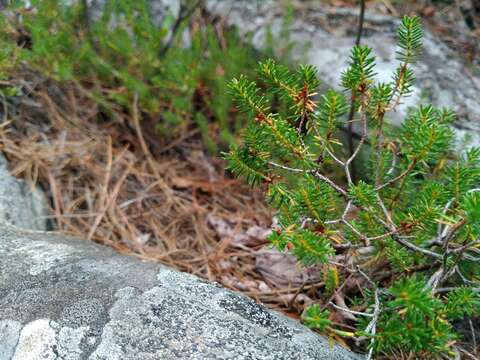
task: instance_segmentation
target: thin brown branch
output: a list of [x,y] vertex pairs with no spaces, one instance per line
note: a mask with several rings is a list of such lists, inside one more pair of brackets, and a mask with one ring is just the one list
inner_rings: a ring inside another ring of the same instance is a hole
[[382,189],[391,185],[407,176],[414,168],[417,162],[416,158],[415,160],[414,158],[411,163],[409,165],[406,170],[394,178],[393,178],[385,183],[376,187],[375,190],[378,191]]
[[173,26],[172,25],[171,33],[167,41],[160,51],[159,57],[163,57],[171,47],[173,43],[175,37],[182,23],[192,15],[194,11],[198,8],[202,1],[203,0],[197,0],[190,8],[186,8],[186,7],[183,3],[180,5],[180,9],[179,14]]
[[[362,96],[361,113],[361,117],[362,131],[361,138],[355,149],[351,153],[350,157],[345,161],[344,166],[347,178],[349,184],[355,182],[355,177],[354,175],[355,171],[353,166],[355,158],[356,158],[362,147],[366,141],[368,134],[367,119],[365,99],[365,95],[363,93]],[[352,173],[349,168],[352,164]]]
[[[349,154],[353,155],[354,151],[353,134],[354,133],[353,128],[353,121],[355,110],[355,93],[352,93],[349,113],[348,120],[348,140]],[[360,0],[360,10],[358,26],[356,38],[355,45],[360,45],[363,31],[365,10],[366,2],[365,0]],[[355,183],[357,177],[357,173],[355,163],[352,163],[352,179]]]

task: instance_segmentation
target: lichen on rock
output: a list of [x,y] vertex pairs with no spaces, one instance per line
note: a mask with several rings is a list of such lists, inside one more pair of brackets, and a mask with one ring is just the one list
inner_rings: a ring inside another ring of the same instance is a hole
[[252,300],[189,274],[185,274],[152,262],[143,262],[133,257],[123,256],[97,244],[51,233],[26,231],[4,224],[0,229],[0,359],[116,359],[120,360],[137,359],[289,359],[335,359],[342,360],[362,358],[338,346],[332,346],[328,340],[304,327],[300,323],[265,308]]

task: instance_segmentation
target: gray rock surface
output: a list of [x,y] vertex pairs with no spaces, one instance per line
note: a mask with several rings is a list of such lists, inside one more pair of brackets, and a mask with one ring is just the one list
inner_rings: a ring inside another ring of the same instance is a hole
[[[470,140],[470,145],[480,145],[480,69],[465,64],[463,60],[427,29],[425,28],[424,53],[416,68],[417,82],[413,95],[405,101],[396,113],[390,115],[392,121],[397,124],[404,118],[407,108],[420,102],[430,102],[439,107],[449,107],[456,111],[459,120],[455,123],[459,141],[463,142],[466,135]],[[296,10],[290,29],[291,39],[279,38],[272,44],[278,52],[285,49],[289,41],[295,41],[300,49],[307,45],[305,54],[295,53],[300,61],[304,61],[318,66],[320,79],[328,86],[338,87],[341,73],[347,66],[350,51],[355,39],[358,17],[356,12],[351,9],[333,8],[314,2],[305,1],[303,6]],[[280,5],[281,1],[267,0],[206,0],[207,10],[214,14],[226,17],[229,24],[237,27],[242,34],[250,34],[254,46],[260,49],[264,47],[268,28],[274,34],[280,35],[285,12]],[[366,12],[365,36],[363,42],[371,46],[377,56],[377,79],[381,81],[389,81],[397,63],[395,57],[396,45],[395,34],[399,21],[393,18]]]
[[35,230],[46,230],[48,221],[47,218],[50,212],[48,202],[45,196],[41,190],[28,184],[23,180],[11,176],[8,170],[6,160],[0,153],[0,220],[17,226],[21,228]]
[[33,359],[116,359],[120,360],[137,359],[239,359],[252,360],[259,359],[286,360],[333,359],[344,360],[362,358],[338,346],[332,347],[327,340],[293,320],[268,310],[245,297],[191,275],[177,272],[158,264],[142,262],[133,257],[123,256],[94,243],[43,232],[24,231],[9,225],[0,225],[0,359],[28,360]]
[[[151,16],[156,25],[163,28],[167,28],[172,25],[174,20],[178,17],[180,12],[181,0],[149,0],[148,2],[149,6],[148,9]],[[90,14],[93,20],[102,17],[103,9],[109,0],[87,0],[87,3],[90,8]],[[78,0],[65,0],[69,2],[76,1]]]

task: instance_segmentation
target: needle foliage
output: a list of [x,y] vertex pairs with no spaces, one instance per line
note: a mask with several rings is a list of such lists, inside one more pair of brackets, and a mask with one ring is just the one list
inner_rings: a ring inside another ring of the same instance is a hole
[[[479,315],[480,245],[480,149],[472,148],[457,157],[453,152],[455,137],[450,126],[455,117],[452,111],[426,104],[410,110],[399,129],[389,125],[388,116],[414,89],[413,65],[422,54],[422,28],[418,17],[404,17],[398,30],[398,66],[389,82],[381,83],[375,80],[375,55],[368,46],[355,46],[351,52],[349,66],[341,76],[342,92],[331,90],[318,95],[319,83],[315,67],[306,64],[293,71],[270,60],[260,63],[257,72],[267,86],[262,88],[245,76],[232,79],[229,88],[239,107],[251,119],[244,133],[242,145],[233,147],[225,155],[231,172],[246,179],[247,183],[265,188],[266,197],[277,210],[278,224],[270,237],[271,244],[283,251],[291,251],[302,265],[320,265],[325,279],[318,303],[304,311],[304,320],[307,325],[335,336],[354,339],[363,346],[369,357],[405,353],[420,359],[450,357],[460,352],[460,336],[452,326],[456,320]],[[354,153],[350,157],[340,131],[346,124],[347,100],[353,93],[355,110],[354,124],[359,136]],[[361,154],[366,159],[362,179],[354,182],[350,173],[351,163]],[[284,106],[280,109],[272,106],[268,99],[275,95]],[[336,326],[332,321],[331,310],[336,312]],[[347,331],[353,324],[357,331]]]

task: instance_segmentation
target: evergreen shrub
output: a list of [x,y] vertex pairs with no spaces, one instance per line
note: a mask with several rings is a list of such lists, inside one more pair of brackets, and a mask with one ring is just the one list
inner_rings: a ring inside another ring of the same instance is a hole
[[[277,211],[278,224],[268,239],[275,248],[293,253],[303,266],[319,265],[324,277],[319,301],[305,310],[303,317],[305,324],[336,337],[350,338],[363,346],[369,357],[384,355],[402,354],[421,359],[451,357],[460,352],[459,337],[452,324],[459,319],[470,318],[480,313],[479,281],[480,275],[480,148],[472,148],[457,157],[454,151],[454,134],[450,126],[456,117],[451,110],[422,105],[410,110],[400,128],[389,125],[388,116],[412,92],[415,79],[413,65],[421,55],[423,31],[418,17],[404,17],[398,30],[398,66],[390,82],[383,83],[375,81],[375,56],[369,46],[355,46],[351,51],[349,67],[343,72],[341,80],[342,92],[331,90],[318,95],[319,82],[315,66],[303,65],[294,72],[272,60],[261,62],[257,72],[267,86],[265,90],[243,75],[230,82],[230,89],[240,110],[251,119],[243,135],[243,143],[224,155],[231,171],[253,185],[263,187],[268,200]],[[350,102],[354,108],[354,123],[360,135],[352,154],[338,133],[345,125]],[[361,152],[369,159],[361,164],[363,177],[356,182],[351,167]],[[271,106],[271,97],[276,97],[283,106],[280,110]],[[338,314],[343,314],[344,322],[338,325]],[[336,323],[332,321],[332,311],[337,312]]]

